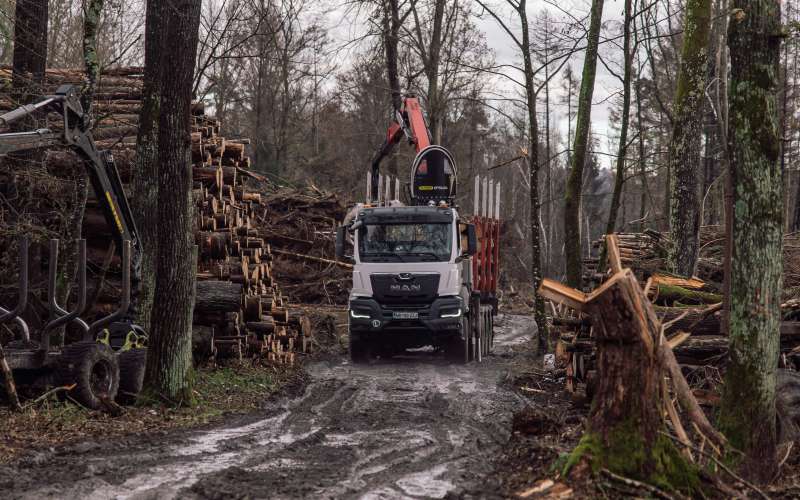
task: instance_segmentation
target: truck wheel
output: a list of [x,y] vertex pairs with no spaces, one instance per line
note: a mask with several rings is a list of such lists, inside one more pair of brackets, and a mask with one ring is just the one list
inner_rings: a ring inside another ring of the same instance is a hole
[[118,354],[120,383],[116,401],[121,404],[133,404],[142,388],[145,373],[147,349],[138,348],[124,351]]
[[62,385],[76,385],[68,394],[82,405],[90,409],[95,410],[102,408],[104,399],[111,401],[115,399],[119,386],[119,365],[116,355],[109,346],[93,341],[81,341],[66,346],[63,350],[57,365],[57,377]]
[[471,351],[472,345],[471,341],[472,335],[472,330],[470,318],[466,317],[462,317],[461,322],[461,335],[457,334],[453,335],[447,342],[445,352],[448,358],[452,362],[462,364],[467,364],[471,358]]
[[356,337],[351,334],[349,338],[349,349],[351,362],[355,364],[369,362],[369,346],[367,340]]

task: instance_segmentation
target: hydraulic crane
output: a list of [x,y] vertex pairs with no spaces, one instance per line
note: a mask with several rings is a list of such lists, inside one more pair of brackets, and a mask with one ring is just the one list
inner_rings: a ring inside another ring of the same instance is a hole
[[74,85],[61,85],[53,95],[47,96],[35,103],[21,106],[0,116],[0,129],[36,113],[58,113],[63,126],[56,130],[45,128],[32,131],[0,133],[0,156],[12,153],[50,147],[70,147],[83,159],[91,185],[108,224],[117,239],[117,247],[121,250],[127,241],[130,246],[132,302],[122,322],[114,322],[108,327],[111,337],[125,336],[131,329],[141,336],[145,333],[140,327],[131,324],[137,310],[137,301],[140,278],[141,246],[133,216],[111,153],[97,149],[90,129],[91,121],[82,106]]
[[437,202],[444,201],[451,205],[456,194],[455,190],[456,186],[455,163],[449,151],[439,145],[432,145],[431,136],[418,98],[413,95],[403,97],[401,109],[396,111],[394,121],[390,124],[384,141],[375,154],[371,163],[371,193],[378,193],[380,162],[389,155],[404,136],[415,148],[416,157],[411,170],[412,184],[410,197],[413,204],[426,204],[432,201]]
[[[71,387],[70,396],[87,408],[98,409],[106,406],[118,396],[123,401],[135,398],[143,384],[147,335],[142,328],[134,323],[140,277],[141,247],[133,217],[112,154],[98,150],[90,130],[91,120],[81,105],[75,87],[63,84],[56,92],[33,104],[25,105],[0,116],[0,127],[6,127],[35,113],[57,113],[62,126],[21,132],[0,133],[0,155],[48,147],[68,147],[75,151],[83,161],[94,192],[108,224],[115,236],[121,253],[122,287],[121,303],[117,310],[88,324],[79,317],[86,307],[86,240],[78,240],[78,283],[76,305],[71,312],[57,303],[58,240],[51,240],[49,253],[48,298],[50,315],[40,331],[39,342],[32,342],[27,324],[21,316],[25,312],[28,290],[28,238],[23,236],[20,246],[19,297],[16,307],[7,309],[0,306],[0,324],[13,321],[17,324],[22,340],[10,342],[4,349],[9,370],[25,372],[35,383],[51,386],[56,384]],[[50,345],[50,330],[72,323],[81,333],[81,340],[66,344]]]

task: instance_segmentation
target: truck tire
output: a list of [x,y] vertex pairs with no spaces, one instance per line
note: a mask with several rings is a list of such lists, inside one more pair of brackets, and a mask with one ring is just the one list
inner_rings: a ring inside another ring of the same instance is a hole
[[471,343],[472,333],[472,325],[469,317],[462,317],[461,322],[461,335],[457,334],[452,336],[448,341],[446,347],[445,352],[449,360],[454,363],[463,364],[468,364],[471,358],[472,341]]
[[368,340],[366,340],[350,334],[349,339],[349,349],[350,359],[352,363],[357,364],[368,362],[370,357]]
[[136,348],[138,349],[130,349],[119,353],[118,357],[120,382],[117,397],[117,402],[121,404],[133,404],[142,388],[145,373],[147,349]]
[[111,348],[107,345],[92,341],[81,341],[65,346],[57,363],[56,376],[61,385],[76,385],[68,394],[71,398],[87,408],[94,410],[103,408],[103,400],[115,401],[119,386],[119,366],[117,357]]

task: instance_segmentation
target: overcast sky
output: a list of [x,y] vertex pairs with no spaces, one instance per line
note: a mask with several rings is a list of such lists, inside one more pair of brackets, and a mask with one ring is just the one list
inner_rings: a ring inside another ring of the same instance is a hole
[[[616,149],[616,140],[609,125],[610,105],[610,96],[621,89],[620,82],[598,63],[593,102],[592,119],[592,128],[600,143],[600,151],[607,154],[600,156],[601,163],[606,166],[610,165],[611,157],[606,155]],[[520,55],[516,46],[495,20],[487,15],[475,21],[480,30],[484,33],[488,45],[493,52],[496,64],[520,64]],[[356,18],[351,13],[345,14],[343,9],[337,7],[326,14],[330,36],[340,45],[344,45],[349,41],[359,38],[366,30],[364,21]],[[530,22],[544,10],[548,10],[554,19],[568,19],[559,9],[563,9],[576,18],[586,17],[590,7],[589,0],[554,0],[559,8],[550,5],[543,0],[528,0],[528,15]],[[566,106],[559,105],[560,97],[559,89],[561,82],[560,76],[551,83],[551,113],[556,115],[550,118],[566,138],[567,131]],[[603,15],[604,23],[621,20],[623,4],[622,0],[606,0]],[[501,77],[493,78],[493,86],[505,93],[510,94],[514,92],[514,85]],[[584,55],[580,53],[573,56],[569,62],[576,78],[580,78]],[[506,11],[506,18],[510,25],[518,29],[519,23],[515,23],[510,11]],[[538,108],[540,113],[544,110],[542,93]],[[612,22],[607,29],[618,30],[617,23]],[[345,54],[342,58],[342,64],[346,66],[348,58]],[[610,48],[601,48],[601,52],[609,52]],[[479,5],[475,1],[475,9],[480,10]],[[359,49],[351,48],[346,54]],[[495,1],[498,6],[505,2]]]

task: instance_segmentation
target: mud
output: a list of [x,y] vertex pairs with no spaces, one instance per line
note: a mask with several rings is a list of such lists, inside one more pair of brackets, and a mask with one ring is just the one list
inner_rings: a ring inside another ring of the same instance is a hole
[[498,318],[494,353],[480,364],[450,365],[439,354],[423,350],[365,365],[351,365],[343,355],[308,365],[309,382],[301,396],[269,404],[265,412],[202,431],[128,437],[114,442],[82,443],[64,449],[37,451],[19,462],[0,469],[0,488],[4,498],[131,499],[201,498],[442,498],[478,491],[492,473],[492,461],[509,438],[513,414],[527,404],[508,383],[517,367],[524,366],[536,328],[530,317],[509,315]]

